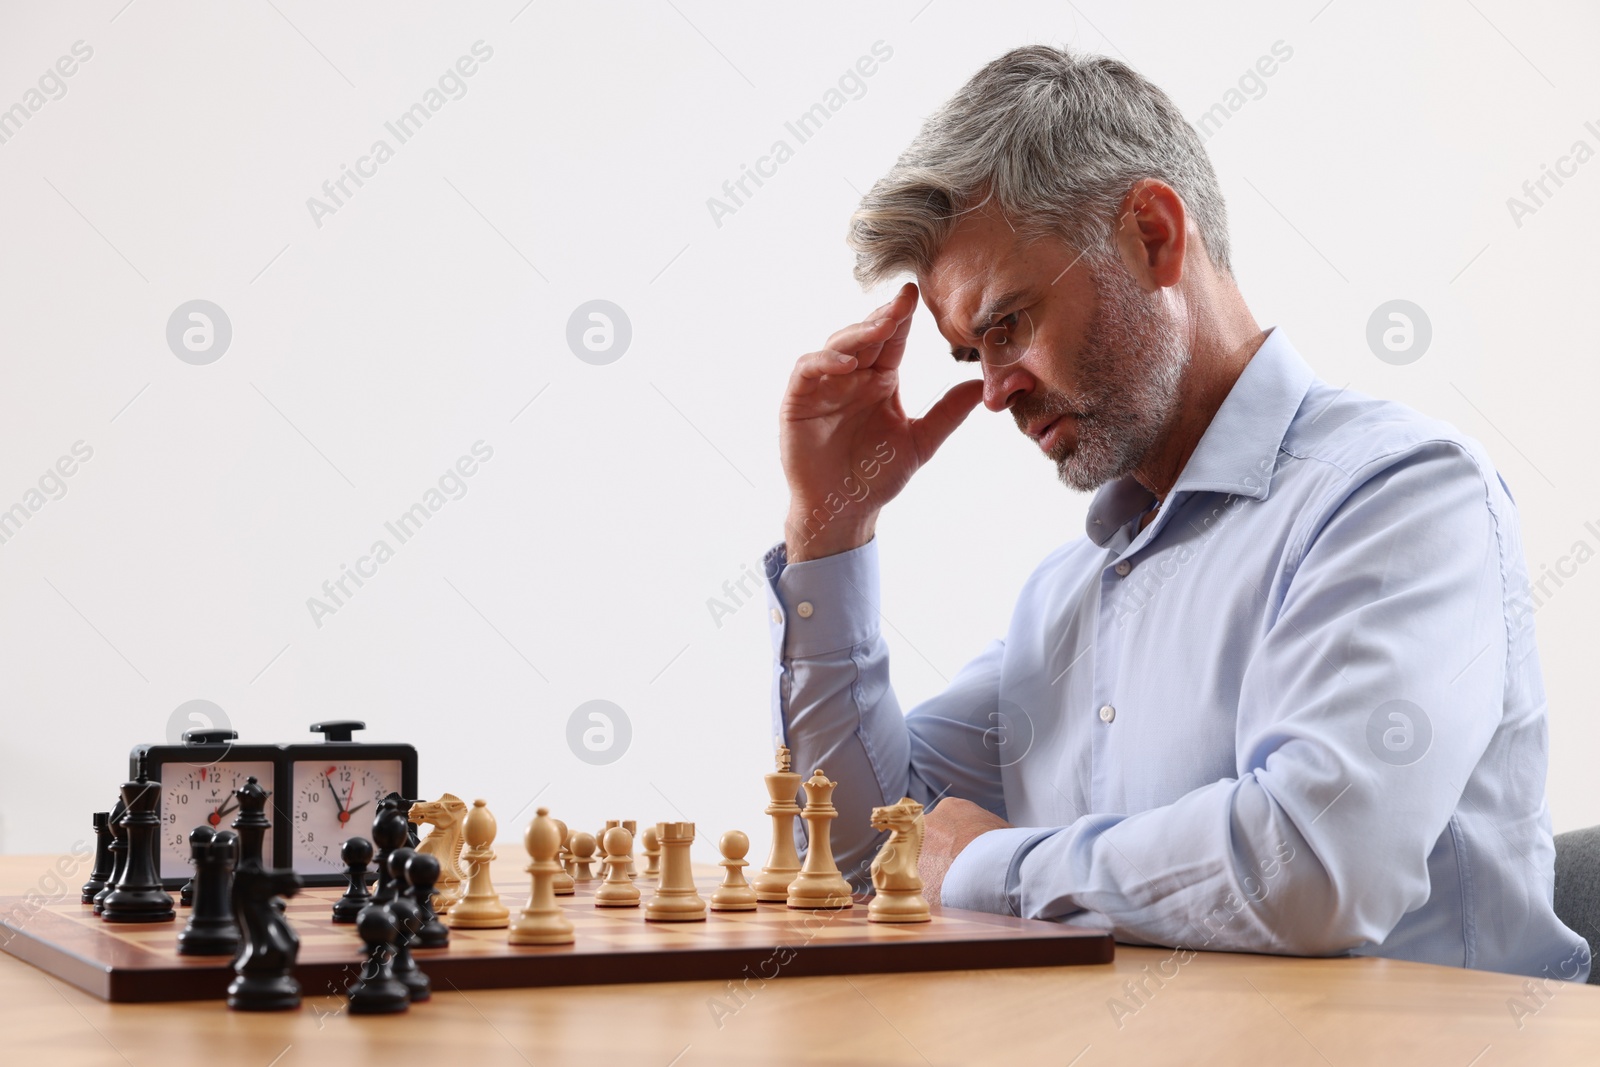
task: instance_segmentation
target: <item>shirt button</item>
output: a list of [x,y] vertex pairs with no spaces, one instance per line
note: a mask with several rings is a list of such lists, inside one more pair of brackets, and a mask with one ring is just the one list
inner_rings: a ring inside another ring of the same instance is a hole
[[813,612],[813,605],[808,601],[802,601],[796,607],[797,614],[804,618],[808,618],[812,616]]
[[784,619],[780,610],[776,608],[772,608],[770,615],[771,619],[774,624],[781,624]]
[[1107,704],[1102,706],[1099,710],[1099,718],[1106,723],[1112,723],[1116,714],[1115,708],[1111,705]]
[[1124,577],[1130,573],[1131,569],[1131,564],[1127,561],[1121,561],[1113,568],[1117,574]]

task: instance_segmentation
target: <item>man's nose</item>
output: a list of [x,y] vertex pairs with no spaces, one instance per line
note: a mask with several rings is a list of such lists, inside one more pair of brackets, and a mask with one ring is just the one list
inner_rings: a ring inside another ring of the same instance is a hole
[[983,400],[986,407],[995,413],[1006,410],[1033,389],[1035,381],[1020,361],[1004,366],[996,366],[985,360],[982,366],[984,386]]

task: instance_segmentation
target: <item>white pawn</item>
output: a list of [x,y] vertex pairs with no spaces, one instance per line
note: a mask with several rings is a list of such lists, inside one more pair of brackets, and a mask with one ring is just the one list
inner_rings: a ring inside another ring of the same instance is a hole
[[565,823],[558,819],[553,819],[560,836],[560,846],[556,859],[561,870],[553,882],[555,895],[572,895],[575,891],[575,883],[571,871],[571,855],[569,845],[569,832]]
[[757,893],[745,879],[743,868],[749,864],[746,858],[750,844],[748,836],[741,831],[733,830],[722,835],[719,841],[719,849],[723,857],[719,864],[725,869],[724,880],[710,897],[710,908],[715,911],[738,911],[755,910],[757,906]]
[[620,824],[630,835],[630,841],[626,856],[627,861],[625,869],[628,879],[633,880],[638,877],[633,850],[633,842],[638,840],[637,820],[625,820]]
[[592,834],[582,831],[572,833],[570,846],[574,861],[574,879],[576,883],[587,883],[595,880],[591,866],[596,850],[596,839]]
[[548,817],[548,809],[540,807],[526,832],[524,844],[531,859],[527,869],[532,878],[529,901],[519,917],[511,926],[508,936],[508,943],[522,945],[566,944],[574,942],[574,927],[555,900],[553,881],[562,870],[556,861],[561,839],[555,822]]
[[641,838],[642,848],[646,861],[646,867],[643,873],[643,877],[653,879],[659,878],[659,866],[660,850],[658,833],[656,825],[650,825],[645,828]]
[[625,827],[615,826],[607,829],[604,843],[606,852],[606,878],[595,894],[595,907],[638,907],[641,897],[640,891],[628,876],[627,869],[632,846],[631,836]]

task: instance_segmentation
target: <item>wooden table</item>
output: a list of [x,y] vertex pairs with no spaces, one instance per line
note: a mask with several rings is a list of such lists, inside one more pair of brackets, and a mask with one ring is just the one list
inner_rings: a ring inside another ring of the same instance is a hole
[[[1518,977],[1373,959],[1312,960],[1200,952],[1181,965],[1169,951],[1118,946],[1116,962],[1106,966],[813,978],[778,978],[736,1003],[723,985],[703,982],[528,990],[437,992],[433,1001],[394,1018],[351,1017],[334,997],[309,998],[299,1012],[258,1015],[230,1012],[218,1002],[141,1005],[108,1005],[0,953],[0,1062],[12,1064],[252,1065],[256,1067],[407,1065],[631,1064],[646,1067],[770,1063],[1007,1065],[1224,1064],[1450,1067],[1600,1063],[1600,988],[1551,982],[1536,1000]],[[28,892],[54,857],[0,857],[0,896]],[[711,1005],[718,1000],[733,1011],[715,1019]],[[1128,983],[1142,983],[1147,992],[1130,997]],[[1520,1021],[1508,1005],[1524,1006]]]

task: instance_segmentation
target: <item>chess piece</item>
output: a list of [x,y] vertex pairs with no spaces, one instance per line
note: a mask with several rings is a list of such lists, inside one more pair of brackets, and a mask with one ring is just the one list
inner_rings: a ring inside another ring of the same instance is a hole
[[591,865],[597,845],[594,835],[579,830],[571,835],[571,849],[573,853],[575,866],[574,881],[578,883],[587,883],[595,880]]
[[104,902],[125,868],[127,855],[126,840],[126,831],[122,824],[122,818],[126,812],[126,805],[119,795],[108,817],[108,831],[112,838],[108,847],[112,860],[112,872],[105,886],[94,896],[93,909],[96,915],[102,915]]
[[409,818],[410,808],[419,801],[402,797],[400,793],[392,791],[379,800],[379,804],[399,811],[405,820],[404,838],[398,847],[406,847],[415,850],[420,846],[419,826]]
[[633,844],[637,839],[637,820],[623,820],[621,826],[629,833],[629,845],[626,856],[625,872],[628,879],[632,880],[637,878],[637,874],[633,849]]
[[300,985],[291,973],[298,957],[299,939],[285,918],[277,898],[295,895],[303,885],[300,876],[291,869],[265,869],[258,860],[240,861],[234,873],[232,903],[243,930],[243,940],[233,966],[236,976],[227,988],[227,1004],[232,1009],[250,1011],[288,1010],[299,1007],[301,998]]
[[646,868],[642,875],[646,878],[653,879],[660,877],[658,864],[660,856],[659,836],[655,825],[650,825],[644,830],[642,838],[642,847],[646,862]]
[[606,846],[606,833],[612,828],[620,825],[620,820],[608,820],[599,832],[595,834],[596,846],[595,860],[593,866],[593,870],[597,878],[603,880],[608,869],[606,859],[608,854]]
[[808,799],[801,816],[807,824],[808,846],[801,871],[790,884],[787,899],[788,907],[812,910],[823,909],[845,909],[853,906],[850,887],[839,871],[833,857],[830,838],[831,822],[839,814],[830,799],[838,783],[828,780],[822,770],[818,769],[802,786]]
[[392,973],[397,980],[407,988],[409,999],[413,1002],[423,1002],[431,999],[431,980],[418,966],[412,954],[412,943],[420,926],[417,904],[408,896],[398,892],[395,897],[386,907],[394,915],[399,932],[392,962]]
[[707,916],[706,904],[696,890],[689,852],[695,836],[695,824],[691,822],[663,822],[656,827],[663,853],[660,880],[655,892],[646,908],[646,919],[654,921],[704,921]]
[[772,818],[772,846],[768,861],[754,881],[758,901],[781,903],[787,901],[789,885],[800,873],[800,860],[795,844],[793,820],[802,813],[795,800],[800,787],[801,776],[791,770],[791,757],[788,749],[780,744],[776,756],[777,771],[764,776],[770,802],[764,813]]
[[[577,866],[571,850],[572,839],[572,831],[567,827],[563,832],[562,843],[557,861],[562,863],[566,873],[570,876],[574,875]],[[559,827],[565,828],[566,824],[560,820],[556,820]]]
[[872,808],[870,820],[874,829],[891,831],[891,836],[881,847],[871,865],[871,877],[876,893],[868,908],[868,921],[891,923],[926,922],[931,920],[930,908],[923,894],[924,887],[918,867],[924,832],[923,806],[908,797],[895,805]]
[[552,819],[557,829],[561,841],[556,860],[557,864],[561,868],[553,881],[553,892],[557,895],[573,895],[575,891],[575,882],[569,867],[570,861],[569,832],[565,823],[558,819]]
[[411,888],[411,896],[419,911],[419,927],[415,942],[418,948],[443,948],[449,945],[449,931],[439,920],[432,906],[432,901],[436,895],[435,886],[440,873],[439,861],[433,855],[418,851],[406,863],[406,879]]
[[374,856],[374,847],[371,841],[363,837],[356,836],[343,841],[340,850],[341,859],[345,865],[346,892],[332,907],[332,922],[342,924],[355,923],[361,911],[372,899],[366,880],[366,871]]
[[725,869],[724,880],[710,897],[710,909],[716,911],[744,911],[757,909],[757,892],[747,883],[742,870],[749,862],[745,859],[750,845],[748,836],[741,831],[733,830],[722,835],[719,841],[719,849],[723,857],[719,864]]
[[258,782],[254,776],[248,776],[245,784],[232,791],[240,813],[230,825],[240,838],[237,869],[252,864],[263,867],[264,838],[271,825],[264,812],[269,794]]
[[160,801],[161,783],[147,778],[142,768],[137,779],[123,784],[122,793],[126,811],[121,820],[125,834],[126,858],[121,875],[103,900],[101,914],[107,922],[127,923],[167,922],[176,918],[172,897],[163,888],[156,864],[154,847],[161,827],[155,808]]
[[600,907],[635,907],[639,905],[641,897],[639,889],[628,876],[628,868],[632,851],[631,833],[623,826],[615,826],[607,830],[606,849],[606,878],[595,894],[595,906]]
[[439,912],[447,912],[459,898],[460,887],[466,878],[459,859],[462,847],[464,822],[468,809],[467,805],[453,794],[445,793],[437,801],[412,803],[407,818],[418,825],[428,825],[433,828],[417,847],[418,853],[432,856],[439,863],[438,890],[430,907]]
[[407,847],[407,822],[404,808],[397,807],[395,802],[399,794],[390,794],[381,800],[373,815],[372,840],[377,851],[375,862],[377,879],[372,898],[374,903],[387,904],[394,898],[395,889],[388,862],[389,856],[396,848]]
[[406,846],[391,850],[388,860],[394,894],[387,906],[394,917],[399,934],[395,947],[393,975],[408,988],[410,998],[414,1003],[431,999],[431,981],[418,967],[411,952],[422,927],[421,912],[413,897],[408,879],[408,863],[416,854],[414,849]]
[[112,835],[109,824],[110,813],[98,811],[91,816],[96,840],[94,862],[89,879],[81,888],[81,903],[92,904],[96,896],[109,885],[114,868],[113,856],[111,851]]
[[359,977],[347,987],[351,1014],[387,1014],[408,1011],[411,999],[408,987],[394,976],[391,957],[402,934],[391,911],[387,905],[369,904],[361,910],[356,919],[357,931],[367,949],[367,957]]
[[239,923],[232,906],[232,885],[239,839],[231,830],[215,831],[207,824],[190,831],[189,842],[195,873],[191,880],[195,887],[192,910],[184,930],[178,935],[176,949],[178,956],[234,956],[242,944]]
[[496,857],[491,847],[497,832],[496,820],[482,799],[476,799],[464,823],[464,836],[467,847],[463,856],[467,873],[467,880],[461,900],[451,908],[445,920],[448,927],[472,929],[501,928],[508,925],[509,909],[502,904],[492,882],[489,865]]
[[568,944],[574,941],[574,927],[555,900],[553,881],[560,869],[556,859],[560,845],[560,835],[554,821],[549,818],[547,808],[539,807],[525,834],[524,845],[531,859],[526,869],[531,876],[530,900],[508,932],[508,943],[518,945]]

